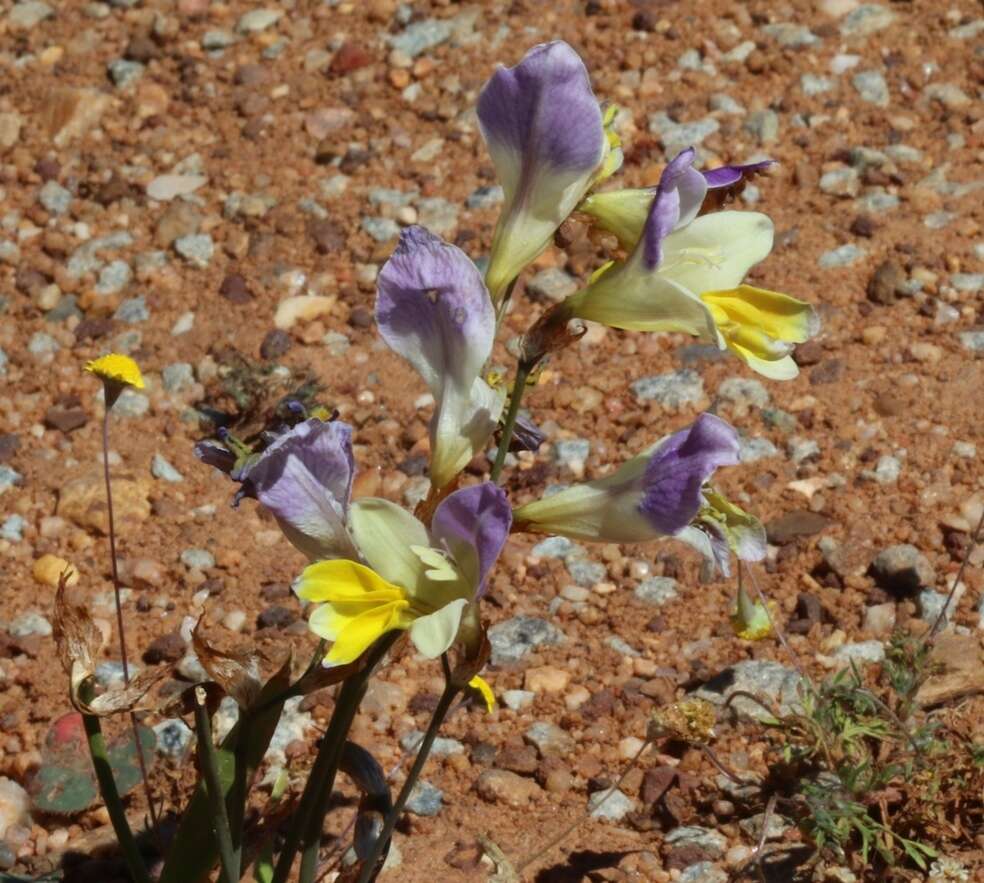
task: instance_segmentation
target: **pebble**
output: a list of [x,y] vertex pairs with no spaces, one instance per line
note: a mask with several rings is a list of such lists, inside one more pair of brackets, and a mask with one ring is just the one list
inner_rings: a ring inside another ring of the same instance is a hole
[[491,661],[493,665],[506,665],[517,662],[536,647],[559,645],[566,640],[564,635],[554,624],[539,618],[521,615],[499,623],[488,629],[488,636],[491,646]]
[[779,127],[779,115],[771,109],[763,109],[749,114],[742,127],[763,146],[775,143],[778,139]]
[[708,104],[710,110],[735,115],[744,115],[746,111],[745,107],[732,97],[726,94],[718,93],[710,97]]
[[530,551],[531,556],[538,558],[545,558],[564,559],[569,555],[584,555],[584,549],[567,537],[557,536],[547,538],[534,545]]
[[959,86],[949,83],[935,83],[927,86],[922,93],[929,100],[937,102],[949,110],[958,111],[970,105],[973,101]]
[[578,475],[583,474],[585,463],[589,456],[591,447],[590,441],[586,439],[566,439],[554,442],[552,449],[552,456],[555,463],[560,466],[565,466]]
[[187,548],[180,555],[180,560],[188,569],[207,570],[212,568],[216,565],[214,557],[208,550],[197,548]]
[[882,661],[885,657],[885,648],[883,642],[876,640],[865,641],[845,644],[836,649],[833,654],[834,659],[855,663],[866,662],[874,663]]
[[701,850],[707,858],[718,859],[723,857],[728,845],[727,838],[722,834],[714,829],[698,826],[680,826],[666,833],[664,843],[669,846],[676,847],[688,846]]
[[14,637],[25,637],[36,635],[44,637],[50,636],[53,630],[50,621],[38,611],[27,611],[14,619],[8,627],[8,633]]
[[227,629],[233,632],[240,632],[243,628],[247,619],[247,615],[245,611],[236,609],[226,613],[222,620],[222,625]]
[[508,708],[514,711],[519,711],[532,706],[535,697],[534,693],[528,690],[522,690],[514,689],[505,691],[501,695],[502,703]]
[[[465,753],[465,745],[458,740],[439,736],[433,740],[430,756],[435,757],[447,757]],[[424,737],[424,733],[420,731],[412,731],[401,738],[400,743],[402,749],[407,752],[416,752]]]
[[527,290],[532,298],[555,303],[562,301],[577,291],[579,287],[578,280],[560,268],[552,267],[540,271],[533,276],[527,284]]
[[209,234],[189,234],[174,240],[174,247],[178,254],[194,266],[200,268],[207,267],[214,253],[214,244],[212,238]]
[[379,218],[366,216],[362,218],[361,225],[362,229],[378,242],[384,243],[396,238],[400,235],[400,226],[396,221],[390,218]]
[[956,290],[964,292],[976,293],[984,290],[984,273],[955,273],[950,278],[950,283]]
[[960,332],[958,336],[961,344],[966,350],[973,352],[984,352],[984,329],[979,330],[973,330],[964,332]]
[[898,544],[885,549],[874,558],[871,565],[872,572],[876,582],[884,588],[899,595],[912,595],[925,586],[932,586],[936,580],[936,572],[929,560],[912,544]]
[[720,130],[720,123],[715,119],[710,117],[700,120],[682,123],[675,122],[663,111],[650,115],[648,120],[649,132],[660,137],[667,157],[671,158],[689,146],[699,146],[706,138]]
[[162,454],[156,453],[152,458],[151,467],[151,473],[155,478],[172,483],[178,483],[184,481],[184,477]]
[[120,58],[110,62],[107,67],[110,78],[118,88],[123,89],[135,83],[142,77],[145,70],[145,65],[139,62]]
[[43,332],[35,332],[28,341],[28,350],[32,355],[43,356],[53,354],[61,349],[58,342],[51,336]]
[[452,35],[454,28],[451,21],[430,18],[414,22],[401,33],[388,37],[388,41],[391,47],[411,59],[447,41]]
[[703,381],[698,373],[689,369],[643,378],[631,383],[631,390],[640,401],[655,401],[667,408],[678,408],[683,405],[699,403],[705,396]]
[[874,470],[863,470],[861,474],[863,478],[874,481],[881,484],[891,484],[896,482],[901,474],[902,468],[902,463],[897,457],[890,455],[883,455],[879,459]]
[[615,823],[622,821],[627,815],[635,810],[637,802],[617,788],[609,794],[609,788],[603,791],[596,792],[589,797],[588,804],[589,811],[592,818]]
[[607,574],[605,565],[588,559],[574,556],[569,556],[565,561],[565,565],[571,577],[578,586],[590,587],[604,580]]
[[676,580],[663,576],[655,576],[647,579],[640,583],[634,590],[634,597],[643,603],[655,606],[660,606],[678,597],[679,593]]
[[133,324],[147,321],[150,317],[150,312],[146,304],[145,298],[143,295],[122,301],[112,317],[118,321]]
[[23,531],[27,524],[23,517],[17,514],[14,514],[7,517],[0,526],[0,539],[12,542],[20,542],[23,538]]
[[895,13],[889,9],[878,4],[864,4],[854,9],[844,17],[840,26],[840,33],[846,37],[865,37],[870,36],[888,27],[896,18]]
[[236,29],[240,34],[250,34],[262,32],[278,22],[283,15],[283,11],[268,9],[254,9],[242,15],[237,22]]
[[750,463],[780,455],[779,450],[769,439],[763,437],[751,437],[739,436],[739,455],[741,463]]
[[866,252],[856,245],[852,243],[848,243],[831,250],[824,252],[819,258],[818,263],[820,267],[826,269],[847,266],[865,256]]
[[732,878],[721,868],[709,861],[700,861],[688,866],[682,870],[674,883],[727,883]]
[[770,396],[764,385],[759,381],[753,378],[745,378],[733,377],[723,381],[718,388],[718,396],[739,405],[749,405],[764,408],[769,404]]
[[[122,686],[125,682],[124,671],[122,662],[116,661],[105,661],[99,663],[96,667],[94,674],[96,682],[102,687],[106,689]],[[128,669],[131,676],[140,669],[132,663],[128,663]]]
[[201,40],[202,49],[212,52],[220,52],[226,48],[235,44],[238,41],[236,35],[226,30],[218,29],[206,31]]
[[436,816],[442,808],[444,795],[441,789],[424,780],[420,780],[414,787],[406,803],[406,810],[418,816],[429,817]]
[[5,837],[9,829],[18,826],[30,826],[30,799],[27,791],[16,782],[6,777],[0,777],[0,838]]
[[99,295],[110,295],[115,294],[124,289],[131,282],[133,274],[129,264],[123,260],[114,260],[101,269],[95,290]]
[[22,483],[23,479],[22,475],[11,467],[4,464],[0,464],[0,496],[7,490]]
[[[799,674],[794,670],[770,660],[744,660],[723,671],[695,691],[695,695],[717,706],[722,706],[734,691],[744,691],[763,698],[778,705],[781,714],[789,714],[798,704]],[[743,720],[760,721],[769,716],[765,709],[740,695],[729,704]]]
[[844,167],[827,171],[820,179],[819,186],[822,191],[832,195],[844,197],[852,197],[857,196],[860,190],[860,175],[856,168]]
[[476,790],[480,797],[492,803],[501,803],[518,808],[527,806],[533,800],[539,800],[542,796],[542,792],[539,786],[532,780],[506,770],[491,769],[483,772],[476,782]]
[[465,203],[466,207],[471,210],[478,210],[482,209],[493,208],[501,204],[504,200],[504,192],[502,187],[498,185],[488,186],[480,187],[475,190],[466,198]]
[[67,586],[77,585],[79,577],[77,570],[67,560],[49,553],[37,558],[32,569],[32,575],[36,582],[54,588],[58,586],[60,577],[67,569],[72,570],[66,581]]
[[54,11],[51,6],[40,0],[25,0],[27,1],[15,4],[7,16],[7,24],[14,30],[30,30],[46,19],[54,15]]
[[[949,593],[941,593],[929,588],[919,592],[918,600],[921,620],[932,625],[938,620],[947,603]],[[962,582],[957,588],[952,599],[947,607],[947,614],[941,622],[944,627],[949,624],[950,617],[958,607],[961,598],[965,590]]]
[[852,79],[852,83],[863,101],[881,107],[888,107],[890,100],[890,96],[887,84],[883,75],[880,71],[871,70],[858,72]]
[[563,692],[567,687],[570,681],[570,673],[566,670],[551,666],[542,666],[528,669],[524,676],[524,688],[534,694],[539,693],[549,694]]
[[896,622],[896,604],[892,602],[869,606],[865,610],[863,626],[864,630],[874,635],[885,637],[889,636],[895,628]]
[[156,738],[157,751],[166,757],[179,761],[185,758],[194,739],[194,732],[181,718],[170,718],[161,721],[153,727]]
[[458,205],[439,197],[431,197],[420,199],[417,205],[419,217],[419,223],[434,233],[449,239],[453,236],[457,228],[459,210]]
[[165,366],[161,374],[163,390],[172,393],[177,393],[189,389],[195,385],[195,379],[192,364],[184,362],[177,362]]
[[801,75],[800,84],[801,88],[805,95],[813,97],[833,90],[836,87],[834,81],[826,77],[809,73],[805,73]]
[[6,150],[18,143],[24,119],[18,112],[7,112],[0,113],[0,151]]
[[71,191],[61,185],[57,181],[49,180],[42,187],[39,192],[39,201],[50,214],[61,215],[68,211],[73,199]]
[[808,27],[791,23],[783,22],[765,25],[761,28],[762,32],[775,39],[781,46],[789,48],[799,48],[819,46],[822,42]]

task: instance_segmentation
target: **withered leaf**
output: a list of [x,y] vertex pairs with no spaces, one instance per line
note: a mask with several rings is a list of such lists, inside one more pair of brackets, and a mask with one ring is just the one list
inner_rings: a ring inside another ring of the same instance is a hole
[[214,681],[244,709],[251,708],[259,695],[262,686],[259,659],[257,654],[246,649],[227,652],[220,650],[210,643],[201,632],[202,616],[196,625],[192,633],[193,648],[204,669]]

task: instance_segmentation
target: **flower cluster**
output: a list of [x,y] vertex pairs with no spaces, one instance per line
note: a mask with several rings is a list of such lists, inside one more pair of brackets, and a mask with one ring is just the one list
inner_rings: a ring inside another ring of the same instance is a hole
[[[758,520],[727,500],[710,484],[716,469],[739,463],[738,433],[722,419],[707,412],[603,476],[514,508],[497,484],[503,451],[517,443],[535,450],[543,436],[517,412],[528,372],[551,351],[577,337],[567,326],[575,319],[636,331],[681,332],[732,352],[758,374],[780,380],[797,375],[791,348],[817,332],[817,316],[810,306],[788,295],[744,284],[746,274],[772,251],[774,225],[764,213],[726,209],[727,195],[747,177],[767,170],[771,160],[701,171],[692,147],[671,160],[653,189],[599,190],[623,162],[615,126],[616,108],[600,106],[581,58],[564,42],[535,46],[514,68],[499,68],[478,96],[478,121],[505,195],[484,276],[466,254],[418,225],[407,228],[379,275],[375,314],[383,341],[416,371],[436,402],[430,426],[430,497],[412,514],[386,499],[351,499],[354,465],[351,427],[322,414],[282,429],[258,452],[227,439],[199,444],[197,454],[241,483],[235,501],[252,496],[275,517],[289,540],[311,560],[295,584],[299,596],[315,605],[310,628],[330,643],[326,665],[353,663],[384,633],[405,630],[420,654],[435,659],[456,644],[478,661],[484,636],[479,602],[510,531],[560,535],[586,541],[637,543],[670,536],[691,544],[726,575],[733,557],[756,561],[765,555],[765,534]],[[549,312],[553,338],[546,345],[530,330],[511,395],[486,377],[498,327],[519,276],[551,243],[560,225],[575,211],[618,239],[623,256],[598,269],[584,287]],[[489,481],[462,487],[465,465],[488,448],[499,430],[500,457]],[[739,632],[760,637],[763,627],[741,621]],[[750,615],[749,599],[741,595],[741,610]]]

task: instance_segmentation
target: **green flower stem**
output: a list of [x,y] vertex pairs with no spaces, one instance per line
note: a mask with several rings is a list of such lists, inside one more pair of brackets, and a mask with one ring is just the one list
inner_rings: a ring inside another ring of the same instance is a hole
[[400,635],[401,631],[393,631],[382,637],[368,652],[365,667],[342,683],[328,727],[322,739],[297,810],[289,825],[285,842],[278,858],[272,883],[287,883],[297,850],[303,847],[300,881],[312,881],[316,870],[324,819],[346,738],[373,670]]
[[367,883],[374,878],[375,869],[391,837],[397,822],[423,769],[439,730],[461,687],[448,678],[445,687],[417,753],[414,763],[392,808],[387,815],[382,829],[362,867],[357,883]]
[[204,775],[206,790],[212,816],[212,826],[215,832],[220,856],[222,879],[227,883],[240,883],[241,850],[234,848],[225,796],[218,770],[218,764],[204,692],[200,687],[195,689],[195,716],[199,761]]
[[[101,796],[106,806],[115,833],[131,876],[134,883],[150,883],[150,878],[133,834],[130,828],[122,801],[113,774],[98,716],[82,714],[90,754],[98,783]],[[80,691],[84,700],[91,700],[91,688],[84,684]],[[143,752],[138,740],[137,745],[138,754]]]
[[517,370],[510,396],[509,408],[506,415],[501,434],[495,459],[490,476],[490,480],[495,483],[499,481],[515,428],[522,399],[531,367],[521,361],[517,366]]

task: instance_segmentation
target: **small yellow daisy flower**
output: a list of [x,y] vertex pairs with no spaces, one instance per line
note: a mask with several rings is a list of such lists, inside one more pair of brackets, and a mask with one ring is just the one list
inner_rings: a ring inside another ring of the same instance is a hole
[[140,389],[144,389],[144,382],[138,365],[133,359],[125,355],[111,353],[89,362],[85,366],[86,371],[99,377],[107,383],[116,383]]

